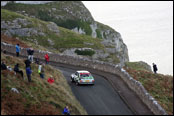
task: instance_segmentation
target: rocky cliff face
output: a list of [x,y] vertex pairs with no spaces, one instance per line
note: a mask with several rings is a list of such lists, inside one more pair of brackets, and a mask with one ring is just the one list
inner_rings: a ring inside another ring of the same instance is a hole
[[[82,2],[78,1],[62,1],[50,2],[44,1],[46,2],[38,2],[40,3],[32,2],[23,4],[13,3],[7,4],[4,6],[0,8],[2,8],[14,11],[23,15],[31,17],[38,18],[45,21],[51,21],[53,22],[59,26],[69,29],[77,33],[82,34],[89,35],[93,37],[94,38],[98,38],[102,40],[101,44],[103,44],[104,45],[106,49],[104,50],[96,50],[94,55],[91,57],[94,59],[99,59],[105,61],[117,63],[120,62],[121,66],[125,64],[123,63],[129,61],[128,52],[127,46],[124,43],[122,39],[120,34],[110,27],[107,26],[95,21],[92,16],[88,9],[84,6]],[[67,50],[63,52],[68,55],[76,55],[74,52],[75,48],[67,49]],[[40,30],[35,30],[31,29],[31,34]],[[17,29],[15,33],[21,32],[22,31]],[[5,23],[4,21],[3,23],[1,19],[1,25],[3,24],[4,27]],[[53,31],[55,27],[50,26]],[[23,29],[24,33],[27,34],[29,33],[25,33],[26,29]],[[36,34],[43,34],[42,31],[41,32]]]

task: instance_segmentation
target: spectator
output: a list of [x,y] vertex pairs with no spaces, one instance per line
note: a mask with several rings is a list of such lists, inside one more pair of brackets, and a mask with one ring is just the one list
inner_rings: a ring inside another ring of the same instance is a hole
[[31,82],[31,75],[32,71],[30,67],[27,67],[26,69],[27,79],[28,77],[28,82]]
[[19,57],[20,48],[19,44],[16,44],[16,56]]
[[156,75],[158,69],[157,68],[156,64],[155,63],[151,64],[153,65],[153,70]]
[[27,59],[23,62],[25,62],[26,68],[29,67],[31,68],[30,63],[31,65],[31,61],[28,59]]
[[30,52],[30,48],[27,48],[28,59],[30,60],[29,56]]
[[36,65],[37,64],[39,64],[39,59],[37,57],[35,60]]
[[41,78],[43,79],[44,77],[44,64],[43,66],[41,62],[38,69],[38,73],[39,73]]
[[33,56],[34,52],[33,48],[29,48],[27,51],[28,55],[28,59],[33,63]]
[[6,50],[4,50],[3,53],[6,54]]
[[51,85],[54,81],[54,78],[51,76],[52,77],[48,78],[48,81]]
[[45,57],[46,64],[48,64],[49,60],[49,57],[47,53],[46,52]]
[[4,61],[1,63],[1,70],[7,70],[7,67]]
[[63,115],[70,115],[70,112],[68,106],[66,106],[63,111],[63,113],[62,111]]
[[21,74],[21,75],[23,79],[23,71],[21,70],[19,70],[19,64],[17,63],[14,68],[14,71],[17,73]]

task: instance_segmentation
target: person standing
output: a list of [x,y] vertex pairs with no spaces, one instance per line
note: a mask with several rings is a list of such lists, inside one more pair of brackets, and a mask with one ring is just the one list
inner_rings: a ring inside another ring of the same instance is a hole
[[16,44],[16,56],[19,57],[20,48],[19,44]]
[[44,79],[44,64],[43,66],[41,62],[39,65],[38,72],[41,78]]
[[153,65],[153,70],[156,75],[158,69],[157,68],[156,64],[155,63],[151,64]]
[[27,51],[28,55],[28,59],[33,63],[33,56],[34,52],[33,48],[29,48]]
[[46,52],[45,57],[46,64],[48,64],[49,60],[49,57],[47,53]]
[[34,62],[33,59],[34,49],[32,48],[30,48],[30,55],[29,53],[32,64]]
[[25,62],[26,68],[29,67],[31,68],[31,64],[30,66],[31,63],[29,59],[27,59],[23,62]]
[[30,48],[27,48],[28,59],[31,60],[30,57]]
[[30,67],[27,67],[26,69],[27,79],[28,77],[28,82],[31,82],[31,77],[32,71]]

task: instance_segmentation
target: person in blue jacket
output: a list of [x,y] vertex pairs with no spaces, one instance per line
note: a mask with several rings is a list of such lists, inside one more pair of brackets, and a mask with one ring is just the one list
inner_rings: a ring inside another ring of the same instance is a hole
[[70,115],[70,113],[68,107],[69,106],[66,106],[63,111],[62,114],[65,115]]
[[32,71],[29,65],[26,69],[27,79],[28,77],[28,82],[31,82],[31,75]]
[[19,57],[20,48],[19,44],[16,44],[16,56]]

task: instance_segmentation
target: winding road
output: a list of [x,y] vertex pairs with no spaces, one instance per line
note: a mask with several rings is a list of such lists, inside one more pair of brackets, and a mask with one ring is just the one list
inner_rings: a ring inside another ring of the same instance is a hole
[[71,83],[70,76],[70,75],[76,71],[76,69],[72,69],[63,67],[60,67],[56,66],[55,68],[59,69],[63,74],[66,78],[68,83],[70,86],[72,90],[72,91],[81,104],[86,110],[89,115],[128,115],[133,115],[133,113],[127,106],[120,97],[116,91],[114,91],[114,90],[107,80],[106,80],[99,75],[93,74],[92,75],[94,76],[95,80],[95,84],[94,86],[90,85],[84,85],[76,86],[75,83]]

